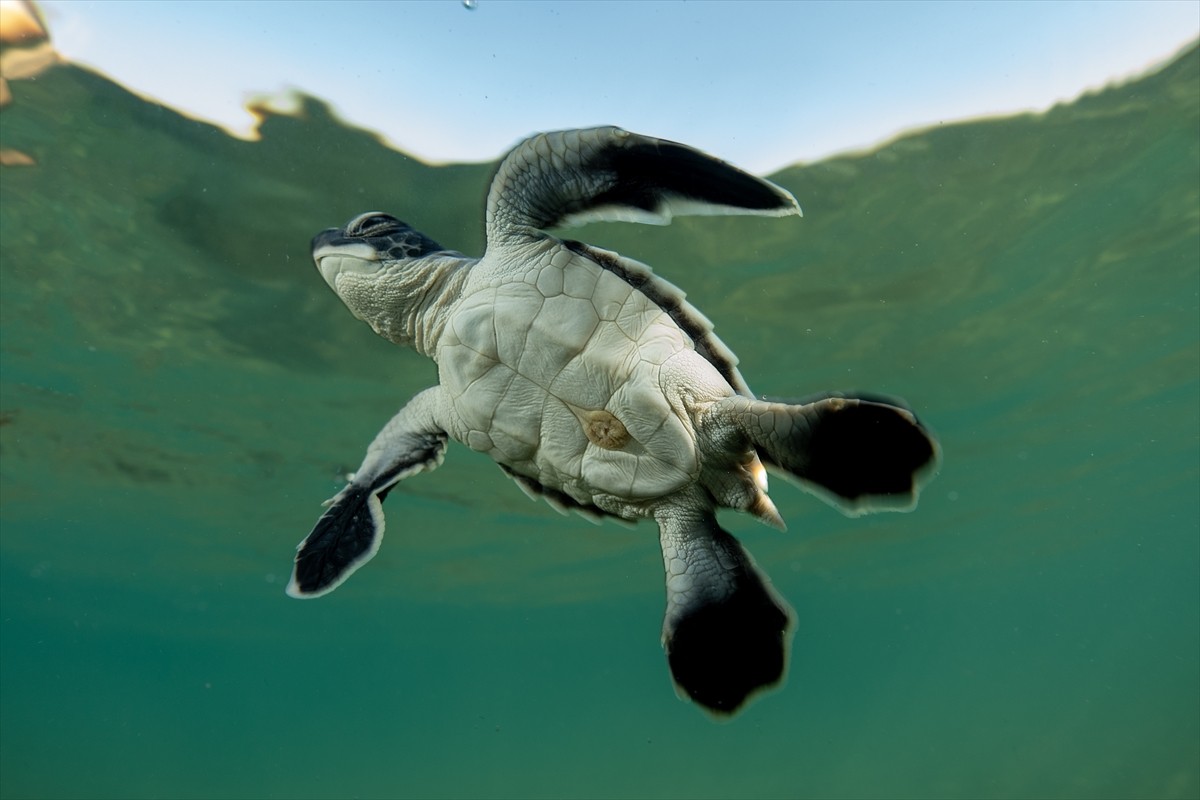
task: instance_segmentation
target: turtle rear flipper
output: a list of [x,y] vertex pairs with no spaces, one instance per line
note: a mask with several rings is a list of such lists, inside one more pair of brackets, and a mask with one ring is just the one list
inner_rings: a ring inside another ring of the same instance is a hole
[[736,427],[757,449],[764,462],[799,480],[801,484],[851,516],[878,510],[908,510],[914,507],[921,484],[938,462],[938,445],[912,413],[903,407],[879,400],[849,397],[830,397],[800,405],[752,400],[740,396],[720,401],[722,425]]
[[440,388],[434,387],[419,394],[395,415],[376,436],[352,481],[328,503],[329,508],[298,547],[292,576],[286,590],[288,595],[298,598],[318,597],[334,590],[378,551],[385,528],[382,502],[389,491],[402,480],[419,472],[434,469],[443,461],[448,435],[433,421]]
[[716,715],[731,715],[754,693],[779,683],[786,668],[787,636],[792,621],[786,605],[770,587],[770,581],[755,565],[749,554],[732,535],[720,528],[710,512],[691,514],[676,506],[659,517],[660,537],[666,573],[667,602],[661,639],[675,684],[691,699]]

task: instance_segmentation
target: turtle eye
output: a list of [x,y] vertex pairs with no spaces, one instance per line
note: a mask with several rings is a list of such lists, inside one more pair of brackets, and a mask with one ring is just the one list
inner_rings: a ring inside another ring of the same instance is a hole
[[368,212],[355,218],[349,222],[345,230],[346,237],[367,237],[378,236],[391,230],[402,224],[397,218],[378,212]]

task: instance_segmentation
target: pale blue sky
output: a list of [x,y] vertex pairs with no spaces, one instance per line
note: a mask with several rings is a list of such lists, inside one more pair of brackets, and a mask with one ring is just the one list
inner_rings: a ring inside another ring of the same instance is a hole
[[433,162],[491,160],[531,131],[609,123],[699,146],[754,171],[767,172],[790,163],[874,145],[907,128],[1044,107],[1159,63],[1200,34],[1200,3],[1195,0],[1079,2],[996,0],[989,2],[787,2],[669,2],[605,0],[478,1],[473,11],[457,0],[422,2],[146,1],[45,0],[42,4],[56,46],[69,58],[96,67],[128,87],[180,110],[245,133],[253,121],[242,105],[250,97],[297,88],[329,101],[344,120],[382,133],[390,143]]

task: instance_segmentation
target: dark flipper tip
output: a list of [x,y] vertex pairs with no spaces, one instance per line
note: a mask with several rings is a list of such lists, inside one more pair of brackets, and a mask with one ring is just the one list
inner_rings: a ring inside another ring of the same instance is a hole
[[820,423],[813,426],[807,446],[807,455],[810,461],[810,477],[837,495],[852,501],[865,497],[914,498],[918,476],[936,460],[936,445],[930,436],[910,412],[891,405],[867,401],[843,403],[835,400],[830,403],[831,409],[820,417]]
[[331,592],[359,567],[375,555],[382,539],[384,523],[380,498],[366,489],[351,489],[338,498],[319,520],[313,530],[299,546],[291,579],[285,591],[294,598],[314,598]]
[[788,615],[761,586],[746,586],[722,603],[702,606],[678,621],[666,645],[669,666],[676,684],[695,702],[717,716],[731,716],[757,691],[776,685],[782,680],[786,666]]

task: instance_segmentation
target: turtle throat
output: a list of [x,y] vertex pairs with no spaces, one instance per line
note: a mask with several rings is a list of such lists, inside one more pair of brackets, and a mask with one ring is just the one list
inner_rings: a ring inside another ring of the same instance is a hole
[[451,310],[460,296],[472,260],[464,258],[459,254],[447,252],[444,256],[426,256],[417,264],[412,261],[381,262],[376,270],[340,270],[332,281],[333,288],[354,316],[367,323],[376,333],[394,343],[412,347],[423,355],[432,357]]

